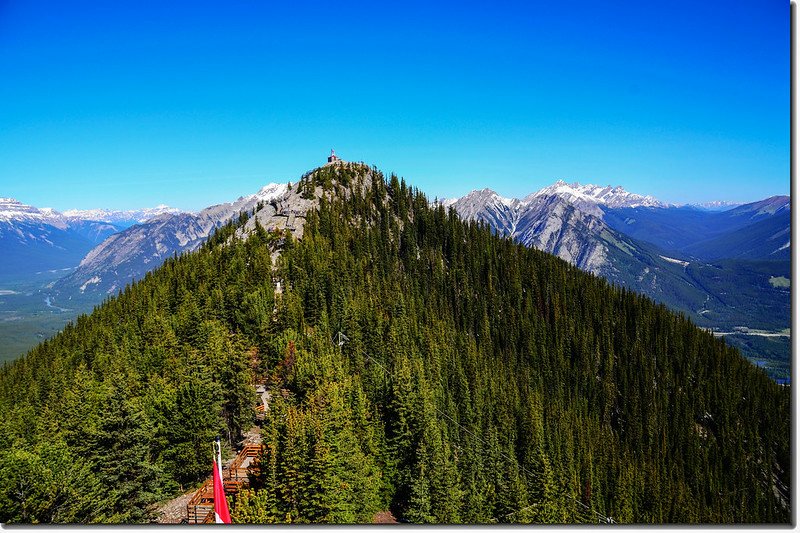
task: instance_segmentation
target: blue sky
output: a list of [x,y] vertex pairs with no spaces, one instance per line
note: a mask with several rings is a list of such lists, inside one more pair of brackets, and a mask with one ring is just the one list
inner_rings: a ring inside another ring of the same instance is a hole
[[558,180],[618,185],[672,202],[720,200],[748,201],[789,192],[790,130],[789,2],[769,0],[741,2],[435,2],[268,2],[264,1],[188,2],[51,2],[0,0],[0,193],[37,206],[134,208],[164,203],[190,210],[249,194],[271,181],[294,181],[304,172],[322,163],[331,147],[348,160],[360,160],[397,173],[432,196],[450,197],[488,186],[507,196],[521,196]]

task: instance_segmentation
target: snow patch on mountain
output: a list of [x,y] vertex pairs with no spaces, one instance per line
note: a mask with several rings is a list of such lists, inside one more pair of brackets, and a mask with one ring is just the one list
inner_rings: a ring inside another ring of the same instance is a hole
[[585,185],[578,183],[567,183],[560,179],[554,184],[544,188],[526,197],[523,201],[530,201],[535,198],[545,196],[558,196],[579,207],[586,207],[594,205],[602,205],[612,209],[623,208],[644,207],[665,208],[669,205],[651,196],[646,196],[629,192],[620,186],[612,187],[610,185],[605,187],[591,184]]
[[681,266],[685,267],[689,265],[689,262],[669,257],[662,255],[658,256],[668,262],[681,265]]
[[791,246],[791,241],[787,241],[786,243],[779,248],[773,252],[772,251],[773,254],[779,252],[788,248]]
[[710,201],[698,203],[685,204],[689,207],[693,207],[698,209],[702,209],[710,211],[722,211],[735,208],[744,204],[740,202],[727,201],[721,200],[717,200],[715,201]]
[[40,209],[20,202],[12,198],[0,198],[0,222],[4,222],[8,223],[19,222],[50,225],[60,229],[67,229],[67,223],[63,215],[51,208],[46,208]]
[[153,208],[146,208],[130,210],[90,209],[85,210],[75,209],[68,210],[63,212],[63,216],[68,219],[90,220],[111,223],[141,223],[164,214],[179,214],[181,210],[161,204]]
[[86,281],[80,288],[80,292],[83,293],[89,285],[94,284],[96,284],[102,281],[100,277],[96,276],[94,276]]

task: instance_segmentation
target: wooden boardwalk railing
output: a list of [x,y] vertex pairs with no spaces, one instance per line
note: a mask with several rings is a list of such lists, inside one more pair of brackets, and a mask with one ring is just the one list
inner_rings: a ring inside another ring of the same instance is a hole
[[[248,444],[241,450],[228,468],[223,470],[223,484],[226,496],[234,496],[241,490],[249,485],[248,472],[258,472],[258,459],[262,449],[261,444]],[[214,523],[214,507],[213,478],[207,480],[195,493],[187,504],[187,520],[189,524]]]

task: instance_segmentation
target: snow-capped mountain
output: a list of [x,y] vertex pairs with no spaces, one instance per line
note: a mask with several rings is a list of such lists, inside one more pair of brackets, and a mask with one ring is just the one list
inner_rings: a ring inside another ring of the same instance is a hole
[[[461,198],[449,203],[462,218],[483,221],[499,233],[515,239],[522,243],[558,256],[585,270],[602,275],[610,276],[615,267],[608,262],[609,246],[624,239],[613,237],[617,233],[603,222],[600,205],[643,205],[654,206],[662,204],[651,197],[632,194],[620,188],[573,185],[561,181],[527,196],[522,200],[505,198],[489,189],[474,191]],[[612,237],[610,241],[605,236]]]
[[67,219],[90,220],[111,223],[127,227],[138,223],[142,223],[161,215],[166,214],[177,214],[182,211],[162,204],[152,208],[146,208],[134,210],[125,210],[91,209],[85,210],[73,209],[65,211],[61,214]]
[[33,279],[38,272],[67,269],[76,266],[82,257],[93,247],[121,228],[109,223],[78,219],[69,219],[53,209],[33,207],[10,198],[0,198],[0,254],[4,258],[0,263],[0,280],[14,280]]
[[513,234],[520,219],[529,206],[539,204],[542,198],[556,197],[586,213],[599,217],[603,217],[603,209],[614,209],[640,207],[665,208],[670,206],[652,197],[629,192],[619,186],[582,185],[578,183],[570,183],[560,180],[555,183],[530,194],[521,199],[503,197],[488,188],[473,191],[461,198],[441,200],[437,202],[445,207],[454,206],[462,218],[475,219],[479,213],[484,213],[480,217],[491,223],[493,219],[499,223],[491,225],[506,234]]
[[88,253],[74,272],[56,283],[55,289],[64,295],[76,290],[80,293],[92,292],[113,293],[156,267],[173,254],[197,249],[215,230],[243,212],[252,210],[261,202],[268,202],[281,197],[286,193],[287,184],[272,184],[264,187],[255,194],[243,197],[231,202],[211,206],[195,214],[165,212],[140,224],[136,224],[110,237]]
[[604,209],[632,207],[665,208],[666,204],[652,197],[629,192],[621,187],[573,184],[559,180],[554,184],[528,195],[522,199],[506,198],[489,189],[476,190],[459,199],[439,202],[447,207],[452,206],[462,218],[484,221],[498,232],[511,237],[527,245],[557,255],[583,269],[599,274],[610,275],[614,267],[608,263],[609,245],[613,242],[620,242],[620,238],[613,238],[608,242],[604,237],[617,233],[603,222]]
[[613,187],[609,186],[585,185],[578,183],[567,183],[560,179],[554,184],[544,188],[526,197],[523,202],[530,201],[539,197],[557,196],[563,199],[579,208],[597,214],[596,207],[603,206],[612,209],[638,207],[645,207],[664,208],[669,206],[651,196],[645,196],[627,191],[620,186]]
[[570,184],[561,181],[520,199],[505,198],[488,189],[474,191],[461,198],[435,202],[448,208],[452,207],[462,218],[483,221],[496,231],[526,245],[555,255],[583,269],[599,275],[616,284],[635,290],[692,316],[693,320],[708,327],[729,327],[730,323],[751,324],[772,328],[775,309],[786,304],[788,292],[772,287],[770,280],[787,272],[790,255],[790,202],[788,196],[775,197],[725,210],[712,210],[666,204],[652,197],[635,194],[618,187]]
[[67,222],[64,216],[60,213],[50,208],[39,208],[22,203],[12,198],[0,198],[0,222],[4,222],[8,223],[13,222],[43,223],[66,230]]
[[691,203],[686,205],[689,207],[694,207],[694,208],[712,211],[722,211],[734,208],[743,204],[739,202],[726,201],[720,200],[712,201],[697,203]]
[[11,221],[40,222],[64,229],[70,224],[76,221],[87,221],[102,222],[119,225],[141,223],[164,214],[178,214],[181,210],[164,205],[160,205],[153,208],[145,208],[133,210],[90,209],[86,210],[73,209],[60,212],[50,208],[39,208],[22,203],[12,198],[0,198],[0,221]]

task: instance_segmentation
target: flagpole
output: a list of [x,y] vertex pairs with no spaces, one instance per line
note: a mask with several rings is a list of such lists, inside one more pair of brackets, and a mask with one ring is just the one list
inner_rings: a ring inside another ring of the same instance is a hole
[[217,457],[217,461],[218,469],[220,480],[224,479],[222,473],[221,450],[221,444],[220,437],[216,435],[215,442],[215,449]]
[[214,467],[212,476],[213,478],[214,507],[215,523],[225,523],[230,524],[231,520],[222,477],[221,450],[220,436],[216,436],[214,443]]

